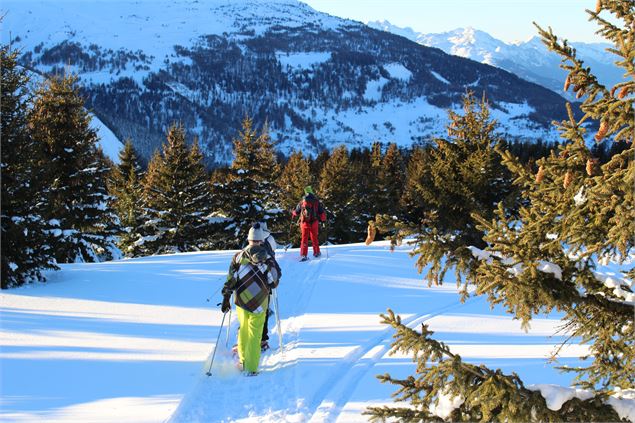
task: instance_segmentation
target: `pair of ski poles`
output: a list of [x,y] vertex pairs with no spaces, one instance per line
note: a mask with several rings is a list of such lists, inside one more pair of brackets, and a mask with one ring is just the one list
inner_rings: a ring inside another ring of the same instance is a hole
[[[228,313],[223,313],[223,319],[222,319],[217,338],[216,343],[215,343],[210,364],[206,373],[207,377],[212,375],[211,371],[222,332],[225,320],[227,314],[229,314],[227,329],[226,342],[226,347],[228,346],[230,333],[231,315],[231,307]],[[277,290],[274,289],[273,292],[274,303],[276,322],[277,329],[279,337],[279,344],[280,352],[284,351],[283,350],[283,344],[281,328],[279,313]]]

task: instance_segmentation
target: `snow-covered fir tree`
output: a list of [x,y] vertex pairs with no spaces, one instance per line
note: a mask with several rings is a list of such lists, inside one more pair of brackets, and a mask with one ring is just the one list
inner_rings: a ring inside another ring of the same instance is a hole
[[[601,85],[568,44],[560,41],[551,31],[539,30],[545,44],[564,59],[562,67],[568,71],[565,90],[572,87],[582,101],[583,116],[577,120],[568,104],[569,120],[558,124],[564,143],[548,157],[540,159],[535,174],[510,153],[503,153],[504,163],[513,175],[521,196],[519,210],[510,210],[501,203],[494,216],[489,218],[477,210],[472,214],[482,235],[483,248],[466,246],[470,254],[461,256],[458,265],[464,280],[476,286],[475,295],[484,295],[492,305],[499,303],[526,326],[536,314],[558,309],[563,315],[564,327],[569,335],[568,342],[580,342],[588,346],[589,354],[581,358],[585,364],[579,367],[562,367],[567,371],[576,372],[576,385],[595,391],[596,395],[584,400],[575,397],[564,402],[559,410],[551,410],[538,392],[528,389],[516,375],[465,363],[445,345],[432,339],[425,324],[419,332],[407,327],[390,311],[383,320],[397,330],[393,350],[413,355],[417,365],[416,374],[405,379],[396,379],[387,374],[380,377],[382,381],[399,385],[395,399],[410,402],[410,407],[375,407],[368,410],[374,421],[395,418],[407,420],[487,421],[621,421],[616,411],[607,404],[608,396],[622,389],[632,388],[635,382],[634,269],[625,270],[619,275],[606,275],[597,270],[603,263],[613,261],[625,266],[635,247],[635,124],[634,107],[635,79],[635,2],[598,0],[595,11],[587,11],[600,28],[599,33],[612,43],[617,65],[624,69],[625,80],[611,88]],[[594,136],[598,143],[610,136],[630,143],[628,149],[612,157],[608,163],[601,165],[585,143],[585,121],[599,120],[599,129]],[[443,420],[431,412],[442,398],[456,402],[456,408]],[[420,256],[420,264],[431,259]]]
[[258,135],[251,118],[244,118],[239,136],[234,140],[234,159],[224,181],[215,184],[214,192],[222,198],[223,202],[219,206],[220,213],[227,219],[227,232],[223,248],[238,248],[244,245],[249,229],[253,223],[266,220],[270,227],[274,227],[284,214],[277,203],[279,196],[277,192],[278,188],[275,182],[279,173],[279,169],[266,125]]
[[143,172],[131,140],[127,140],[119,155],[119,165],[113,166],[108,183],[108,189],[112,199],[112,206],[118,217],[122,231],[119,235],[118,246],[125,255],[131,257],[137,256],[139,252],[135,241],[139,239],[143,222],[142,218],[144,214],[143,201],[143,189],[142,182]]
[[27,108],[30,94],[27,87],[29,79],[25,70],[17,65],[18,52],[5,45],[0,48],[1,76],[0,80],[1,122],[2,133],[1,140],[2,157],[1,162],[1,231],[1,270],[0,277],[2,289],[17,286],[33,280],[44,280],[42,270],[56,267],[50,244],[51,232],[54,227],[42,216],[47,199],[41,195],[43,169],[42,164],[43,151],[40,144],[31,137],[27,123]]
[[206,247],[214,229],[211,216],[212,196],[209,184],[209,178],[204,167],[198,143],[194,142],[191,148],[186,145],[184,127],[175,124],[169,128],[166,141],[161,153],[156,152],[149,165],[144,182],[144,207],[143,224],[140,229],[141,235],[133,245],[144,254],[155,254],[176,252],[195,251]]
[[91,117],[86,110],[77,83],[77,78],[73,76],[55,76],[45,82],[38,90],[28,120],[34,139],[43,144],[45,159],[40,165],[46,169],[43,184],[47,202],[46,218],[59,224],[52,245],[57,262],[89,262],[107,260],[120,255],[114,235],[118,232],[115,215],[108,207],[109,198],[106,187],[107,162],[97,144],[98,136],[90,124]]

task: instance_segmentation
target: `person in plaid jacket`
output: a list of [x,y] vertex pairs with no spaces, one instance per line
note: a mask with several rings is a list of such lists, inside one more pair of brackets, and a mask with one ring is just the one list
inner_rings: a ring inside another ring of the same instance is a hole
[[257,374],[261,351],[261,339],[269,298],[269,294],[273,288],[277,287],[280,278],[279,267],[263,245],[265,239],[263,230],[258,227],[252,227],[249,232],[248,239],[249,245],[234,256],[230,264],[227,279],[222,291],[223,297],[222,310],[223,314],[231,309],[230,299],[233,292],[240,328],[238,334],[238,356],[244,371],[249,375]]

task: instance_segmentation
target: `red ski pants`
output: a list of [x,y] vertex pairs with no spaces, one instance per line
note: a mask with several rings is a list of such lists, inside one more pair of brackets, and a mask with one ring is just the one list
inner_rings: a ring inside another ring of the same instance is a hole
[[318,222],[317,220],[311,223],[304,222],[300,224],[301,230],[301,243],[300,252],[301,256],[308,256],[308,239],[310,235],[314,256],[320,253],[319,243],[318,236]]

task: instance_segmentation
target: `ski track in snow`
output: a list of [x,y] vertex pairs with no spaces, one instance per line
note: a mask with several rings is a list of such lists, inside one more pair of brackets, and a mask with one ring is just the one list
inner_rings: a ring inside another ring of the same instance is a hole
[[[221,409],[216,409],[214,414],[219,417],[218,421],[236,421],[242,419],[258,420],[256,416],[268,415],[267,420],[290,417],[289,410],[297,410],[298,414],[303,414],[303,404],[296,402],[297,395],[288,395],[297,392],[302,380],[298,377],[294,360],[287,360],[284,355],[298,344],[301,328],[296,323],[304,313],[317,283],[321,270],[328,260],[325,256],[300,264],[296,263],[297,253],[288,251],[277,256],[283,274],[278,289],[285,298],[287,304],[295,304],[287,319],[281,319],[281,326],[284,345],[283,351],[279,352],[279,339],[274,315],[270,317],[269,329],[271,349],[262,354],[258,377],[243,377],[235,367],[231,347],[236,341],[238,322],[233,311],[230,327],[229,349],[224,344],[225,335],[221,333],[220,350],[216,355],[211,377],[206,376],[204,371],[192,394],[186,396],[169,421],[173,422],[194,421],[205,421],[207,417],[207,398],[213,396],[213,403],[226,405]],[[236,407],[235,398],[257,397],[258,401],[240,408]],[[262,409],[262,404],[275,404],[279,406],[282,398],[287,398],[287,404],[282,406],[281,410]],[[206,361],[203,369],[208,369],[212,351]],[[273,371],[277,371],[275,382],[269,379]]]
[[[317,405],[309,422],[317,423],[324,422],[335,422],[341,412],[365,374],[366,374],[389,352],[392,341],[393,327],[388,327],[366,344],[358,347],[346,357],[344,362],[334,371],[329,379],[317,392],[317,396],[313,403]],[[443,306],[429,313],[423,313],[411,316],[407,318],[402,318],[402,323],[410,328],[414,328],[434,317],[465,304],[459,300],[448,305]],[[474,298],[470,297],[466,302]]]
[[[219,365],[215,364],[212,377],[203,376],[194,391],[205,391],[214,395],[214,403],[231,405],[215,411],[216,416],[224,416],[219,421],[239,421],[244,418],[255,421],[273,421],[277,418],[288,421],[335,422],[360,382],[389,351],[394,330],[388,326],[367,342],[354,348],[330,372],[328,376],[310,399],[301,399],[300,388],[303,381],[297,370],[297,360],[285,357],[285,354],[296,348],[301,340],[302,325],[301,318],[306,312],[321,275],[330,258],[324,255],[319,259],[312,259],[305,263],[296,263],[297,253],[286,252],[277,257],[282,269],[282,279],[279,287],[288,304],[294,305],[287,317],[281,321],[284,349],[280,354],[275,317],[270,324],[270,350],[261,357],[260,374],[255,378],[241,377],[234,367],[231,351],[226,350],[221,353],[224,357]],[[206,416],[207,401],[196,394],[183,402],[172,417],[171,422],[198,421]],[[460,300],[454,300],[449,304],[445,304],[433,310],[402,318],[403,323],[413,328],[436,316],[463,305]],[[243,409],[237,410],[232,399],[258,397],[253,404],[245,404]],[[280,398],[287,398],[287,404],[279,410],[261,409],[260,404],[275,404],[280,407]],[[284,372],[283,376],[277,375],[274,384],[268,380],[272,371]],[[237,329],[237,322],[234,318],[231,326],[234,342]],[[181,413],[181,409],[188,410],[187,414]],[[200,414],[194,411],[200,407]]]

